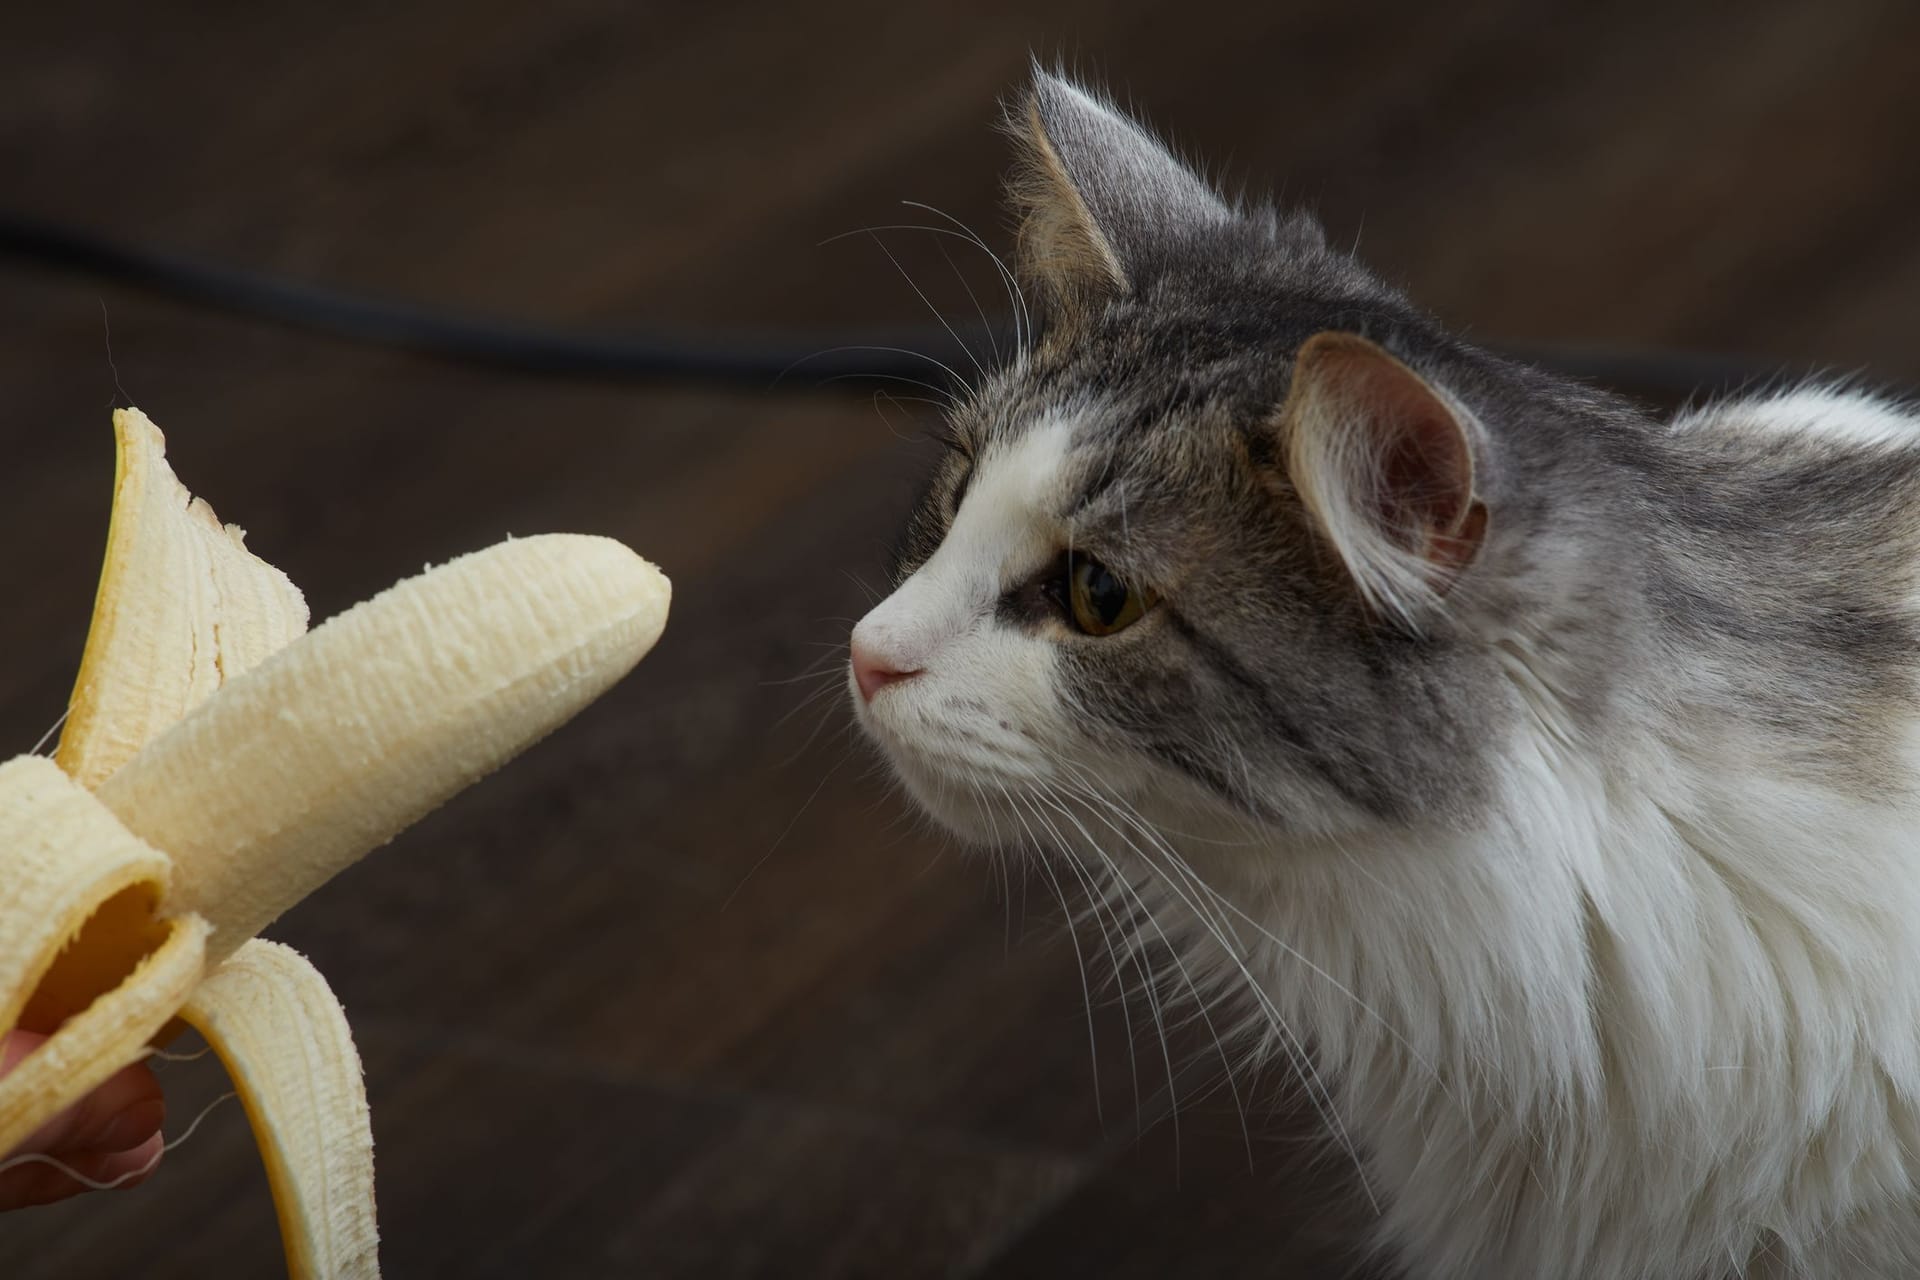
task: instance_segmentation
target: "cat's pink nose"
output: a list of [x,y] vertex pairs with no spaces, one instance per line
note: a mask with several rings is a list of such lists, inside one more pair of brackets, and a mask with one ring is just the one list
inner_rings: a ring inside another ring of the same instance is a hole
[[917,670],[899,670],[890,662],[855,640],[850,644],[850,661],[855,681],[864,701],[870,702],[879,690],[887,685],[921,673]]

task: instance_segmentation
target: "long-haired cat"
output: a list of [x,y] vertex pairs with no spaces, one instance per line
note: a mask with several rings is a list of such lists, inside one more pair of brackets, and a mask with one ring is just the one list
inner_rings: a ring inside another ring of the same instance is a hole
[[1034,831],[1060,870],[1099,890],[1116,931],[1169,940],[1215,1011],[1237,1013],[1254,1049],[1293,1060],[1380,1199],[1379,1240],[1413,1276],[1467,1280],[1714,1280],[1733,1275],[1857,1280],[1920,1276],[1920,420],[1883,401],[1822,387],[1725,402],[1663,422],[1609,395],[1488,354],[1450,335],[1298,216],[1232,205],[1110,104],[1043,73],[1015,109],[1021,276],[1046,316],[1043,334],[951,416],[951,451],[912,520],[891,594],[854,629],[849,678],[860,720],[917,802],[952,832],[982,843]]

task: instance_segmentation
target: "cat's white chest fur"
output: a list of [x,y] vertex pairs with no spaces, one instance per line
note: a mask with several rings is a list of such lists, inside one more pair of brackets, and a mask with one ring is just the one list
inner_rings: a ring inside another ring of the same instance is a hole
[[1230,204],[1108,103],[1043,73],[1018,112],[1022,279],[1047,315],[1047,331],[953,409],[951,451],[910,525],[893,592],[854,631],[848,684],[861,721],[920,805],[964,839],[1036,847],[1059,884],[1084,888],[1120,971],[1170,949],[1159,989],[1202,1001],[1225,1046],[1287,1061],[1376,1206],[1377,1240],[1418,1280],[1897,1280],[1920,1275],[1920,425],[1903,407],[1829,386],[1713,405],[1661,423],[1629,403],[1480,351],[1445,331],[1299,217]]
[[[1243,834],[1188,842],[1170,832],[1205,821],[1193,795],[1155,795],[1146,776],[1079,750],[1048,645],[994,626],[989,606],[1003,579],[1043,553],[1042,509],[1064,461],[1064,427],[1055,423],[982,470],[976,496],[937,555],[855,633],[935,668],[927,681],[865,712],[921,801],[957,829],[1005,840],[996,824],[1046,835],[1083,884],[1110,866],[1108,919],[1143,908],[1183,955],[1184,976],[1241,1017],[1264,1053],[1291,1061],[1333,1144],[1363,1170],[1381,1238],[1432,1280],[1719,1280],[1723,1277],[1907,1277],[1920,1253],[1920,805],[1920,717],[1901,721],[1907,788],[1835,788],[1806,767],[1795,739],[1653,703],[1603,744],[1587,740],[1554,692],[1569,675],[1517,631],[1501,647],[1512,714],[1487,821],[1256,844]],[[1885,406],[1805,395],[1720,408],[1675,428],[1877,439],[1891,427]],[[1717,672],[1711,686],[1765,673]]]
[[[1335,1111],[1365,1155],[1391,1237],[1414,1245],[1421,1275],[1525,1279],[1548,1275],[1716,1279],[1746,1266],[1750,1275],[1903,1276],[1920,1242],[1914,1203],[1920,1164],[1920,817],[1910,805],[1872,807],[1777,776],[1711,777],[1676,753],[1606,779],[1545,742],[1516,747],[1505,821],[1496,830],[1347,848],[1239,885],[1260,928],[1240,927],[1279,1015],[1310,1038]],[[1779,1235],[1775,1254],[1755,1256],[1755,1223]],[[1202,955],[1219,949],[1203,928],[1184,933]]]

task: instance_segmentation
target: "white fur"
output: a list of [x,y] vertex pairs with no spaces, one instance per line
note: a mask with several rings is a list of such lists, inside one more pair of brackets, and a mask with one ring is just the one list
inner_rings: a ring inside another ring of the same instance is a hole
[[[1048,768],[1036,735],[1053,745],[1072,735],[1056,691],[1053,648],[1047,641],[996,625],[994,610],[1005,584],[1025,576],[1054,556],[1062,533],[1052,514],[1064,498],[1062,468],[1071,432],[1067,421],[1039,423],[1010,446],[995,446],[978,460],[967,497],[941,547],[908,581],[860,620],[852,641],[895,670],[922,673],[883,690],[864,708],[863,722],[887,747],[902,780],[919,803],[952,827],[979,827],[990,788],[1028,783]],[[956,793],[956,777],[967,785]]]
[[[1389,442],[1382,438],[1383,418],[1392,418],[1391,408],[1384,414],[1345,384],[1351,380],[1298,371],[1287,409],[1289,420],[1289,475],[1301,499],[1337,553],[1369,606],[1417,630],[1441,598],[1432,563],[1413,547],[1424,541],[1425,530],[1388,527],[1376,515],[1381,494],[1381,459]],[[1484,430],[1466,407],[1437,387],[1424,389],[1447,412],[1463,443],[1484,438]],[[1471,478],[1464,487],[1472,494]]]
[[[862,714],[917,797],[953,828],[992,840],[1022,814],[1051,827],[1087,881],[1111,858],[1105,910],[1116,925],[1136,893],[1180,948],[1190,973],[1264,1032],[1266,1051],[1297,1057],[1296,1035],[1315,1047],[1306,1075],[1358,1149],[1381,1206],[1379,1238],[1426,1280],[1786,1280],[1889,1280],[1920,1274],[1920,805],[1909,791],[1873,805],[1759,764],[1768,752],[1729,753],[1682,723],[1648,723],[1637,741],[1599,751],[1559,709],[1550,670],[1520,636],[1502,645],[1524,729],[1503,747],[1497,816],[1477,829],[1248,844],[1243,825],[1140,763],[1114,761],[1076,732],[1052,689],[1051,641],[995,625],[992,604],[1006,584],[1051,554],[1066,426],[1054,422],[982,463],[952,533],[928,564],[862,622],[855,636],[925,674],[882,691]],[[1874,443],[1920,428],[1869,401],[1850,419],[1832,393],[1800,393],[1696,414],[1676,425],[1816,431]]]
[[1272,936],[1253,946],[1268,991],[1291,1023],[1310,1030],[1348,1126],[1361,1138],[1388,1205],[1382,1225],[1424,1276],[1655,1278],[1728,1276],[1896,1277],[1920,1254],[1915,1192],[1920,1013],[1920,816],[1909,802],[1876,807],[1789,781],[1720,774],[1714,761],[1652,743],[1633,767],[1599,765],[1538,729],[1510,745],[1502,821],[1473,834],[1371,839],[1244,865],[1228,896],[1251,904]]
[[1743,433],[1768,433],[1812,437],[1860,445],[1911,444],[1920,439],[1920,424],[1910,411],[1897,404],[1833,386],[1812,385],[1795,387],[1770,396],[1714,402],[1676,417],[1673,425],[1676,431],[1724,429]]

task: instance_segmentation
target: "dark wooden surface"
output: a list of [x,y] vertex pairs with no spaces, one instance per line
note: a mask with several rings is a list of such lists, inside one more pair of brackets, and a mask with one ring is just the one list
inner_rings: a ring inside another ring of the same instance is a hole
[[[1138,1106],[1120,1011],[1099,1009],[1099,1112],[1075,956],[1044,881],[1012,886],[916,826],[827,702],[785,719],[859,611],[924,453],[908,411],[830,395],[774,397],[514,379],[310,339],[0,264],[0,754],[27,749],[59,712],[81,648],[112,474],[104,302],[120,387],[167,429],[177,470],[330,614],[423,564],[513,533],[576,529],[620,536],[675,577],[673,623],[639,672],[560,735],[323,890],[272,931],[321,963],[357,1025],[375,1115],[387,1271],[402,1276],[1335,1276],[1349,1273],[1360,1211],[1285,1081],[1240,1082],[1248,1125],[1189,1035],[1176,1136],[1157,1041],[1137,1034]],[[938,204],[1002,244],[993,107],[1034,49],[1095,67],[1225,177],[1308,200],[1387,272],[1480,337],[1690,346],[1919,379],[1920,10],[1906,3],[1542,6],[1527,0],[1379,5],[845,2],[627,6],[573,1],[396,5],[328,5],[10,5],[0,43],[0,204],[230,263],[556,324],[683,329],[923,325],[920,303],[869,241],[825,238]],[[50,1278],[272,1275],[279,1263],[273,1218],[242,1116],[226,1103],[147,1187],[0,1219],[0,1275]],[[934,301],[964,317],[973,306],[927,237],[892,240]],[[168,1067],[176,1132],[221,1085],[207,1060]],[[959,258],[983,300],[996,288],[982,261]]]

